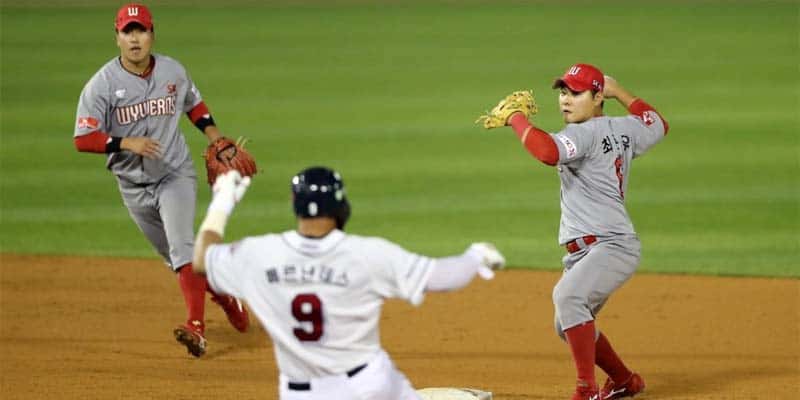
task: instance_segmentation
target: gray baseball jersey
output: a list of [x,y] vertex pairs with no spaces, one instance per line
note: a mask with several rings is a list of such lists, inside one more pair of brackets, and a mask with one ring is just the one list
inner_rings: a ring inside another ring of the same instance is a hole
[[597,243],[565,256],[563,260],[564,273],[554,288],[552,297],[555,307],[555,329],[564,339],[564,330],[594,319],[609,297],[633,275],[639,264],[641,246],[624,204],[632,159],[643,154],[662,139],[665,133],[665,124],[654,110],[645,110],[640,117],[634,114],[622,117],[596,117],[578,124],[570,124],[559,133],[552,135],[559,152],[559,173],[561,181],[561,216],[559,243],[563,244],[588,235],[597,236]]
[[147,136],[159,142],[162,155],[160,159],[148,159],[127,150],[109,154],[106,166],[117,176],[120,193],[131,216],[156,250],[174,270],[191,262],[194,236],[193,232],[196,196],[196,174],[186,141],[179,129],[180,117],[202,102],[201,95],[181,64],[167,56],[153,54],[155,64],[150,74],[142,77],[125,70],[117,56],[106,64],[87,82],[80,96],[77,112],[78,116],[74,133],[76,138],[99,130],[117,138]]
[[163,158],[151,160],[130,152],[123,151],[110,154],[107,165],[115,175],[137,184],[157,182],[171,172],[193,168],[187,144],[179,129],[179,118],[202,101],[201,95],[182,65],[172,58],[154,53],[155,62],[152,73],[145,79],[124,69],[118,56],[105,64],[88,82],[80,95],[74,137],[81,136],[99,130],[117,137],[147,136],[159,142]]
[[617,235],[636,235],[624,203],[632,159],[643,154],[664,137],[664,124],[654,111],[646,111],[643,119],[633,115],[621,117],[596,117],[582,123],[567,125],[565,129],[552,136],[559,150],[559,164],[558,169],[561,182],[561,218],[558,243],[564,244],[574,239],[592,234],[599,238]]

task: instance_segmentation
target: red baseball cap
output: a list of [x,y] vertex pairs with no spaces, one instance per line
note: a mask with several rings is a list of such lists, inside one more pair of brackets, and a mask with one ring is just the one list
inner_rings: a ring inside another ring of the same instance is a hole
[[138,23],[143,26],[148,30],[152,30],[153,26],[151,13],[147,7],[141,4],[131,3],[121,7],[117,13],[115,22],[115,26],[118,31],[124,29],[129,23]]
[[602,92],[604,87],[604,74],[597,68],[588,64],[575,64],[568,69],[561,78],[555,80],[553,84],[553,89],[566,87],[575,92],[582,92],[588,90],[594,90]]

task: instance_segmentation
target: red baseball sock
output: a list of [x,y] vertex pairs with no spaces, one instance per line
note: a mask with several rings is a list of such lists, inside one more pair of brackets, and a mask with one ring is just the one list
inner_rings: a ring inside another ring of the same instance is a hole
[[629,379],[632,373],[625,365],[613,349],[610,343],[604,334],[600,333],[596,343],[596,364],[616,383],[622,383]]
[[188,324],[193,327],[197,328],[199,322],[200,330],[203,331],[204,316],[205,294],[207,283],[205,278],[192,272],[192,263],[187,263],[179,269],[178,276],[179,284],[184,297],[188,313]]
[[590,321],[568,329],[564,332],[567,338],[567,341],[570,347],[577,371],[579,386],[584,384],[591,388],[597,388],[594,371],[595,359],[595,328],[594,321]]

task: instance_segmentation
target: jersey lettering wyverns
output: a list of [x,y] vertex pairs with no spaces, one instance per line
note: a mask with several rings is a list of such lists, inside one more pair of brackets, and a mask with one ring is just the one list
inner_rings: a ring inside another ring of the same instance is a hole
[[136,122],[145,117],[150,116],[175,115],[176,111],[175,102],[176,104],[176,95],[171,95],[154,99],[150,99],[140,103],[128,106],[123,106],[116,109],[115,115],[117,119],[117,123],[121,125],[127,125]]

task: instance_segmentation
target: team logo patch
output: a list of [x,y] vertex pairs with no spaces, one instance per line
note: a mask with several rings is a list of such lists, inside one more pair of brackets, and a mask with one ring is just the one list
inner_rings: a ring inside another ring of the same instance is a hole
[[79,117],[78,120],[78,128],[83,129],[97,129],[99,125],[99,122],[95,119],[91,117]]
[[658,118],[657,114],[653,111],[645,111],[642,115],[642,121],[643,121],[645,125],[649,126],[656,122],[656,118]]
[[577,148],[574,142],[569,138],[563,135],[554,135],[563,145],[566,151],[566,157],[569,158],[575,157],[577,154]]
[[126,90],[124,89],[119,89],[115,91],[115,96],[120,99],[124,97],[126,93]]
[[176,84],[167,84],[167,93],[169,94],[173,94],[176,92],[177,88]]

